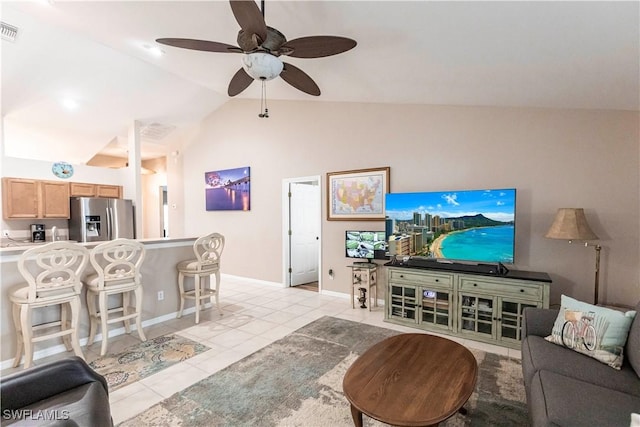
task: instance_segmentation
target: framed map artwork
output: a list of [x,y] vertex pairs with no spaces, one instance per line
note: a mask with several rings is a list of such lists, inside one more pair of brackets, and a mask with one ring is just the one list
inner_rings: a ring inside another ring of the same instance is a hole
[[385,194],[389,192],[390,170],[389,166],[380,168],[335,172],[327,173],[327,220],[385,220]]

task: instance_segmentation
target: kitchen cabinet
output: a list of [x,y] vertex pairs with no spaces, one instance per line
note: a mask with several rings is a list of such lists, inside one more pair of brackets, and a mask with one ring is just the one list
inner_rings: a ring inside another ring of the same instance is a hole
[[3,219],[69,219],[69,186],[67,182],[45,181],[17,178],[2,178]]
[[39,181],[40,193],[40,217],[48,219],[70,219],[70,210],[69,201],[70,195],[68,183],[64,182],[44,181]]
[[88,183],[70,182],[70,195],[73,197],[93,197],[116,198],[121,198],[122,192],[122,187],[114,185],[94,184]]
[[122,198],[122,186],[86,183],[37,180],[32,179],[4,177],[2,182],[3,219],[70,219],[70,208],[69,201],[70,197],[89,197]]
[[524,309],[528,307],[548,308],[551,278],[545,273],[530,272],[513,270],[504,275],[484,275],[467,272],[434,270],[425,268],[397,267],[387,267],[388,284],[385,317],[385,321],[513,348],[520,348],[521,335]]
[[32,219],[39,218],[39,210],[38,181],[29,179],[7,178],[2,178],[3,219]]
[[96,191],[97,197],[114,198],[122,198],[122,187],[113,185],[96,185]]
[[96,186],[93,184],[74,182],[70,182],[70,197],[96,197]]

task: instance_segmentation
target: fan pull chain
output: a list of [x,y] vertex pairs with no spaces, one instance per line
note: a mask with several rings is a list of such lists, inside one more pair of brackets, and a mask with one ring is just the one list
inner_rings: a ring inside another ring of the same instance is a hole
[[267,105],[266,88],[266,81],[262,79],[261,106],[261,112],[262,113],[258,114],[258,117],[263,118],[269,118],[269,114]]

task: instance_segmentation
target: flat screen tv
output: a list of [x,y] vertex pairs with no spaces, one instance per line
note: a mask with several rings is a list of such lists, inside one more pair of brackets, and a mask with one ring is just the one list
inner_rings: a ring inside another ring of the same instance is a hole
[[345,233],[345,251],[346,257],[353,258],[361,258],[369,262],[373,259],[384,259],[387,251],[386,235],[385,231],[374,231],[352,230],[347,230]]
[[389,250],[388,255],[400,257],[416,255],[441,260],[498,263],[514,263],[515,233],[516,189],[484,189],[477,190],[416,192],[412,193],[388,193],[385,198],[386,236]]

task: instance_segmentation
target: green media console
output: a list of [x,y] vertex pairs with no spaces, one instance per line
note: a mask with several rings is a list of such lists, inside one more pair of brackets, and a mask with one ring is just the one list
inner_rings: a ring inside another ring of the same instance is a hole
[[387,265],[387,279],[388,287],[386,295],[385,321],[513,348],[520,349],[521,329],[524,308],[529,307],[548,308],[551,278],[545,273],[512,270],[500,275],[478,273],[466,271],[442,270],[418,267],[394,266]]

